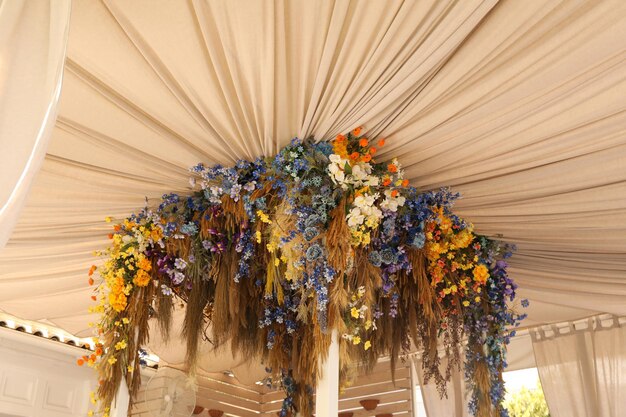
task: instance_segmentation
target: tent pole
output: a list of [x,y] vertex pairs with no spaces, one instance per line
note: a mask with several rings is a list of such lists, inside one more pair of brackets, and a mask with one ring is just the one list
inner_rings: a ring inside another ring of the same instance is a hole
[[338,412],[339,388],[339,344],[337,331],[333,330],[331,336],[331,343],[329,349],[327,360],[320,363],[321,378],[318,380],[316,394],[316,416],[321,417],[332,417],[337,416]]

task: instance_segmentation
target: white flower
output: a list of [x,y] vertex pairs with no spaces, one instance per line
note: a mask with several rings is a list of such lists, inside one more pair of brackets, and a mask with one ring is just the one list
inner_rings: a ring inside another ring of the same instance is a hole
[[345,175],[343,171],[338,171],[334,176],[337,182],[342,183],[345,181]]
[[361,212],[360,208],[356,207],[354,207],[350,212],[347,217],[348,223],[349,226],[354,228],[362,224],[365,218],[365,217]]
[[338,165],[333,163],[334,164],[329,164],[328,168],[331,173],[333,175],[340,171],[342,171],[341,170]]
[[370,186],[378,186],[379,184],[379,178],[376,176],[369,176],[365,182],[365,185]]
[[356,165],[352,167],[352,175],[355,180],[361,181],[366,179],[367,177],[367,173],[360,165]]
[[331,154],[330,156],[329,154],[329,160],[333,163],[337,164],[341,164],[343,160],[342,159],[340,155],[335,154]]

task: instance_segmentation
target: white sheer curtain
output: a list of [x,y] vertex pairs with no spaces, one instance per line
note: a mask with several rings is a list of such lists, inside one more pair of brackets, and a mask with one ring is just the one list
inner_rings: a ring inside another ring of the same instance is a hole
[[[428,417],[469,417],[468,403],[468,399],[465,386],[463,371],[458,372],[454,372],[450,381],[447,386],[447,397],[441,397],[434,382],[424,383],[424,375],[421,363],[421,359],[417,358],[413,363],[416,369],[426,412]],[[446,358],[442,358],[442,366],[445,366]]]
[[626,413],[626,324],[617,318],[612,318],[608,322],[593,317],[581,326],[571,323],[564,327],[554,325],[548,328],[541,328],[531,331],[537,366],[545,396],[552,417],[623,417]]
[[0,249],[6,243],[16,222],[33,180],[43,161],[56,119],[58,101],[60,93],[69,28],[70,0],[33,1],[19,0],[0,0]]

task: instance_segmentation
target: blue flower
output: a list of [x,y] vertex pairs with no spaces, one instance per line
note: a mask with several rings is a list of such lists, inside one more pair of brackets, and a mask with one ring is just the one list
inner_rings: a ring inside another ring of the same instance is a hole
[[198,232],[198,226],[194,223],[196,222],[190,222],[183,225],[182,225],[180,229],[181,233],[191,236],[196,235]]
[[397,259],[392,249],[390,248],[386,248],[381,251],[380,255],[381,255],[382,262],[386,264],[390,264],[394,263]]
[[318,259],[321,255],[322,257],[323,251],[319,244],[313,244],[307,249],[306,253],[306,257],[308,261],[312,261]]
[[529,305],[529,300],[527,299],[522,299],[521,302],[522,307],[527,308]]
[[319,233],[318,229],[314,227],[307,227],[304,232],[304,238],[308,241],[310,241],[316,237]]
[[415,234],[411,243],[411,245],[417,248],[421,248],[424,246],[425,242],[425,237],[424,233],[419,233]]
[[377,251],[371,251],[368,256],[369,261],[376,267],[380,267],[382,263],[382,259],[381,254]]
[[319,222],[320,218],[318,215],[314,214],[311,214],[305,221],[305,226],[308,227],[306,228],[315,226]]

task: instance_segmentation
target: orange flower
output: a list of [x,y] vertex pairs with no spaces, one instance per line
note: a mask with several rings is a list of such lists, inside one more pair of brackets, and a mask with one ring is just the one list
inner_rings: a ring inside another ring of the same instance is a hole
[[80,359],[77,359],[77,365],[79,366],[83,366],[85,362],[84,361],[82,358],[78,358]]
[[388,164],[388,171],[392,173],[396,173],[398,169],[396,165],[394,164]]
[[113,235],[114,234],[110,233],[106,236],[110,239],[113,239]]
[[360,155],[358,152],[353,152],[350,156],[351,159],[355,161],[359,159]]
[[399,193],[398,190],[394,190],[391,192],[391,196],[395,198],[396,197],[397,197]]
[[120,232],[121,228],[119,224],[114,226],[114,231],[118,232],[119,230]]
[[95,271],[98,268],[94,265],[93,264],[90,268],[88,275],[91,276],[92,276]]
[[391,179],[389,178],[385,178],[383,181],[383,186],[389,186],[391,183]]
[[359,145],[362,147],[367,147],[369,142],[367,138],[361,138],[359,142]]
[[101,356],[103,353],[103,349],[101,347],[97,347],[95,351],[95,353],[97,356]]
[[378,146],[380,147],[384,146],[386,142],[385,139],[380,139],[378,142]]
[[366,154],[362,156],[361,159],[364,162],[370,162],[372,158],[370,154]]
[[339,136],[338,134],[335,140],[337,140],[335,141],[341,143],[346,141],[346,137],[343,135],[339,134]]
[[92,354],[89,359],[93,361],[96,361],[97,359],[96,355]]
[[94,285],[94,279],[90,277],[88,281],[89,285]]
[[409,183],[408,179],[404,179],[402,182],[402,186],[405,187],[406,187],[410,184]]
[[369,150],[370,154],[374,155],[377,151],[378,150],[374,147],[371,147]]
[[92,295],[91,298],[94,302],[95,301],[97,300],[97,297],[94,295]]
[[352,132],[353,135],[355,136],[359,136],[361,132],[362,127],[359,127],[355,128]]

